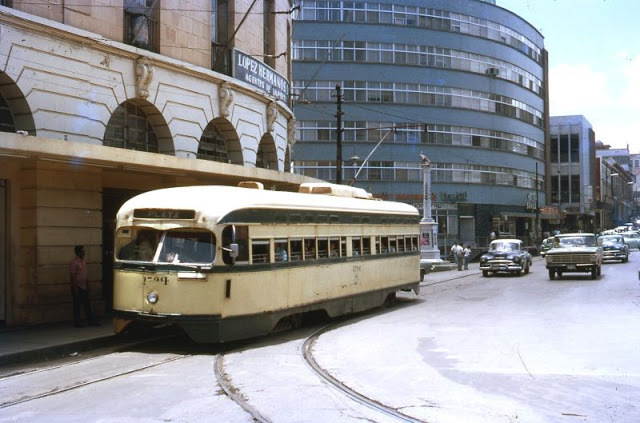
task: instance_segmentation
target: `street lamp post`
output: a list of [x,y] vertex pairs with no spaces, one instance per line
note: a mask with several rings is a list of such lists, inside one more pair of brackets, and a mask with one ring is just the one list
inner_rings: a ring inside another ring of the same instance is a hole
[[423,217],[420,222],[420,233],[421,231],[420,244],[421,269],[430,269],[435,265],[444,262],[440,257],[440,252],[438,248],[438,225],[431,216],[431,210],[432,206],[431,199],[431,162],[425,154],[420,153],[423,173]]

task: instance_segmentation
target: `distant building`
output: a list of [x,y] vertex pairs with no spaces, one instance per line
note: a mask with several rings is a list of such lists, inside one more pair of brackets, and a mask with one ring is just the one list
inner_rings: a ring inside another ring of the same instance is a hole
[[[440,246],[446,249],[455,241],[486,246],[489,233],[494,231],[502,236],[519,237],[529,244],[536,235],[536,205],[546,205],[545,133],[548,123],[547,64],[542,35],[523,19],[491,1],[463,0],[392,0],[376,2],[333,2],[299,1],[300,10],[294,21],[293,42],[294,108],[297,120],[297,143],[293,152],[294,172],[334,182],[340,168],[343,183],[352,182],[382,198],[406,202],[422,208],[423,192],[420,151],[432,161],[432,214],[439,224]],[[342,156],[337,157],[337,84],[342,95]]]
[[613,148],[599,141],[596,145],[596,156],[600,160],[602,173],[600,180],[603,187],[608,187],[608,190],[603,188],[603,193],[608,192],[611,196],[602,198],[603,203],[602,216],[602,225],[611,228],[626,223],[637,214],[634,189],[635,177],[633,170],[633,161],[628,148]]

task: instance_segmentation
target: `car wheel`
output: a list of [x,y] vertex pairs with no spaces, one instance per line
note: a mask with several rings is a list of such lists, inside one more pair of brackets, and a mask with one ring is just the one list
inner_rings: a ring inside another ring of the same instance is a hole
[[556,279],[555,278],[555,271],[553,269],[549,269],[548,271],[549,275],[549,278],[552,280]]
[[483,277],[487,277],[489,276],[489,272],[485,270],[482,271],[482,275]]
[[595,265],[593,268],[592,266],[591,273],[591,277],[592,279],[596,279],[597,275],[597,268]]
[[425,272],[422,268],[420,271],[420,281],[424,281]]
[[557,273],[558,277],[562,277],[563,273],[561,271],[557,271]]
[[524,271],[525,271],[525,274],[528,274],[530,271],[530,263],[527,263],[527,264]]
[[600,264],[598,267],[597,265],[597,276],[600,276],[601,275],[601,271],[602,269]]

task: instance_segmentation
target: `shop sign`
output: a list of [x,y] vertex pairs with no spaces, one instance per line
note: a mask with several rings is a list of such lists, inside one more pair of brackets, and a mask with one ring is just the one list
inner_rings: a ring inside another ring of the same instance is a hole
[[447,203],[465,202],[467,201],[467,192],[458,192],[454,193],[442,192],[440,194],[440,201],[444,203]]
[[288,102],[289,86],[287,79],[262,62],[234,48],[234,77],[247,83],[259,89],[269,95],[284,102]]

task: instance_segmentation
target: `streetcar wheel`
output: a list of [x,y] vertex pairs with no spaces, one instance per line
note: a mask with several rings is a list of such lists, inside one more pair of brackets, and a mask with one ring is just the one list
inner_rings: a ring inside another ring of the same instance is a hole
[[553,269],[549,269],[548,271],[549,275],[549,278],[552,280],[556,279],[555,278],[555,271]]

